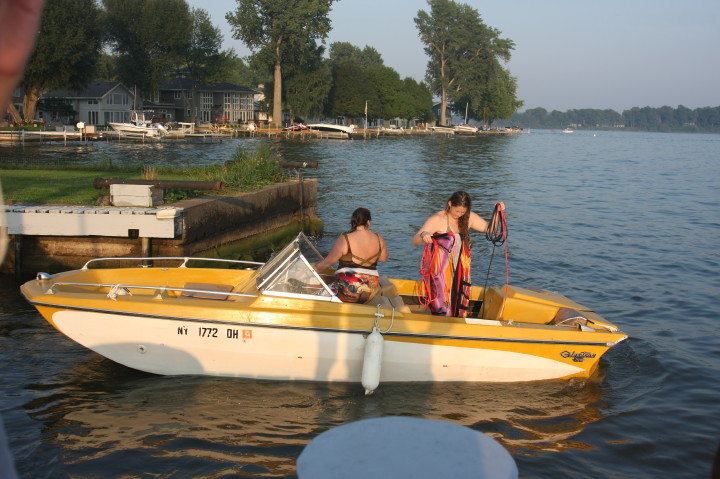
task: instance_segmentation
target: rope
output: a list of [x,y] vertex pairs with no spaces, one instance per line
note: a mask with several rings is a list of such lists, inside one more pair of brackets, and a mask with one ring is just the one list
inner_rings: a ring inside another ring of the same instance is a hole
[[503,203],[496,203],[492,216],[485,235],[487,240],[493,243],[493,245],[498,246],[504,244],[507,239],[508,234],[505,213],[505,207]]
[[374,329],[378,330],[379,333],[384,334],[390,331],[394,325],[395,307],[391,305],[392,313],[391,320],[390,324],[386,330],[382,331],[380,328],[380,324],[379,322],[381,318],[385,317],[385,315],[381,313],[381,309],[382,305],[378,303],[377,307],[377,311],[374,315],[375,319]]
[[[509,285],[509,254],[507,244],[508,232],[505,213],[505,207],[503,203],[496,203],[492,216],[485,235],[487,240],[493,243],[493,248],[489,263],[484,286],[483,293],[482,313],[485,313],[485,295],[487,291],[487,287],[491,268],[497,246],[504,246],[505,267],[506,279],[506,285]],[[503,301],[498,319],[502,321],[502,318],[507,297],[507,287],[504,294]]]
[[[433,289],[430,284],[434,282],[433,267],[433,262],[434,256],[431,244],[425,244],[423,248],[423,252],[420,265],[420,277],[421,277],[418,295],[419,303],[427,310],[429,306],[436,298],[432,296]],[[436,241],[433,237],[433,243]]]

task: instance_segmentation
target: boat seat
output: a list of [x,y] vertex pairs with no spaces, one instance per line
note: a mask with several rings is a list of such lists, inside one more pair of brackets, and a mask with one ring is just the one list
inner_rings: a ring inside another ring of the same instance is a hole
[[368,301],[364,304],[371,305],[381,304],[385,306],[391,307],[398,311],[405,313],[411,313],[410,307],[405,304],[402,298],[399,294],[395,285],[390,282],[387,276],[380,276],[380,285],[376,294]]
[[233,286],[220,284],[187,282],[183,289],[198,290],[196,291],[182,291],[181,296],[191,297],[201,299],[205,299],[226,300],[229,296],[226,294],[219,294],[233,291]]

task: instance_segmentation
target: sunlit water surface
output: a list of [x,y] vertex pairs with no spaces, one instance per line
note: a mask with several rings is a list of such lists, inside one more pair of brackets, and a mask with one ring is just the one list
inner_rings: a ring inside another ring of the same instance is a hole
[[[350,212],[362,205],[373,211],[373,229],[385,235],[392,259],[381,270],[392,275],[416,278],[420,249],[409,246],[411,236],[454,190],[465,189],[474,198],[474,210],[487,219],[496,201],[505,201],[509,226],[510,282],[558,291],[591,307],[621,327],[631,337],[604,356],[599,377],[592,381],[491,384],[384,384],[368,398],[359,385],[270,382],[201,377],[158,377],[127,369],[88,351],[56,332],[25,302],[11,278],[2,278],[0,304],[1,412],[21,477],[295,477],[295,460],[308,442],[328,428],[364,418],[399,415],[445,420],[468,426],[500,441],[512,454],[523,477],[708,477],[720,436],[720,343],[717,320],[720,291],[720,193],[720,135],[576,132],[572,135],[535,131],[506,137],[450,138],[387,138],[347,141],[278,142],[273,144],[287,161],[317,161],[320,168],[302,171],[306,178],[319,178],[319,215],[325,223],[325,236],[316,242],[325,253],[338,234],[348,229]],[[48,165],[112,163],[142,165],[223,163],[238,147],[255,148],[258,138],[210,143],[48,145],[0,146],[0,163]],[[480,235],[474,235],[474,283],[503,282],[506,270],[501,250],[496,251],[488,272],[493,247]]]

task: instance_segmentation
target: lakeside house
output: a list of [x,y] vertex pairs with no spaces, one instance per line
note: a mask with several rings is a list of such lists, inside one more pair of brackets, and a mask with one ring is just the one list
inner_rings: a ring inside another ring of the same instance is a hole
[[251,121],[261,121],[260,112],[257,105],[263,93],[263,89],[240,86],[228,83],[220,83],[214,84],[198,83],[193,90],[191,80],[184,78],[176,77],[170,81],[162,84],[151,102],[145,102],[145,109],[154,109],[156,117],[169,118],[165,115],[172,115],[170,121],[191,122],[194,114],[195,121],[201,123],[222,123],[242,124]]
[[[190,122],[193,117],[197,123],[245,123],[251,121],[262,121],[268,119],[258,110],[263,93],[263,89],[239,86],[228,83],[209,84],[199,83],[193,89],[189,79],[175,78],[170,81],[162,84],[149,100],[142,101],[142,110],[152,111],[153,120],[165,122]],[[73,125],[80,120],[87,125],[105,125],[110,122],[129,122],[133,108],[140,103],[135,97],[135,92],[120,82],[92,82],[85,89],[77,91],[58,90],[45,93],[38,103],[35,119],[50,124]],[[22,106],[22,88],[17,88],[12,97],[16,108],[20,111]]]
[[71,92],[63,90],[58,90],[45,93],[38,102],[35,119],[50,124],[65,124],[72,125],[79,121],[83,122],[87,125],[101,125],[111,122],[129,122],[134,101],[134,93],[120,82],[92,82],[84,90]]

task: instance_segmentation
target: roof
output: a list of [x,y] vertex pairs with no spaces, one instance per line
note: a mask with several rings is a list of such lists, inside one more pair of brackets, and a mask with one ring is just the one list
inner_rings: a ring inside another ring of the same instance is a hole
[[[212,84],[203,82],[199,82],[195,88],[199,91],[228,92],[239,92],[255,94],[263,92],[261,89],[235,85],[230,83],[218,83]],[[180,78],[176,77],[169,81],[161,84],[159,90],[192,90],[192,83],[190,79],[186,78]]]
[[82,90],[56,90],[43,94],[44,97],[71,98],[89,98],[94,99],[103,97],[118,86],[125,86],[120,82],[112,81],[110,82],[96,82],[90,83],[87,87]]

